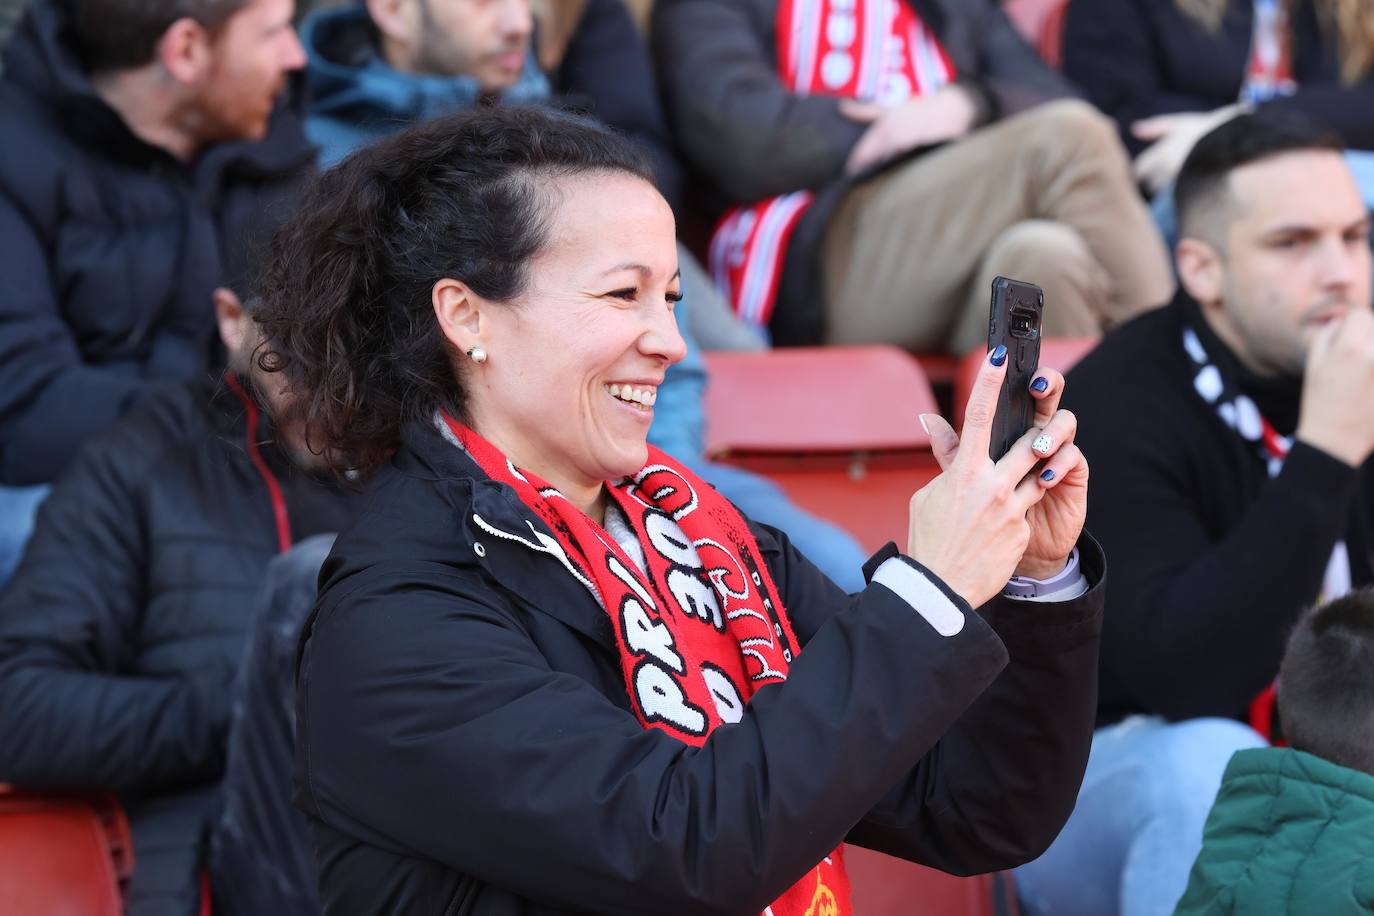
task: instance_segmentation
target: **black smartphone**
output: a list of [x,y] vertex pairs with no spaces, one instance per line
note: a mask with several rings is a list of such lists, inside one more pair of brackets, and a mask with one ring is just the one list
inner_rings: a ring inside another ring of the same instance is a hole
[[1042,317],[1044,303],[1043,290],[1034,284],[998,276],[993,281],[989,324],[988,347],[990,352],[999,345],[1007,347],[1007,370],[993,423],[989,451],[993,461],[999,460],[1031,426],[1035,415],[1035,403],[1030,394],[1029,388],[1039,364]]

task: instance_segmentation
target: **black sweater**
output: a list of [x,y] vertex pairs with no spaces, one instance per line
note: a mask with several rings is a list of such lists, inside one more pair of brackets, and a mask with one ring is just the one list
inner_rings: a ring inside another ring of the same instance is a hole
[[[1106,113],[1117,119],[1129,149],[1134,153],[1146,145],[1129,134],[1130,123],[1138,119],[1167,113],[1208,111],[1237,101],[1244,76],[1252,40],[1253,4],[1248,0],[1231,0],[1220,28],[1213,35],[1181,12],[1172,0],[1094,0],[1069,4],[1064,33],[1064,73],[1085,90],[1089,99]],[[1292,19],[1294,75],[1300,90],[1293,96],[1274,100],[1268,105],[1298,110],[1342,133],[1349,146],[1374,150],[1374,73],[1352,86],[1341,83],[1335,38],[1322,29],[1312,2],[1301,0]]]
[[1111,561],[1101,660],[1099,725],[1139,712],[1157,713],[1173,720],[1199,716],[1242,716],[1247,703],[1275,677],[1288,632],[1299,611],[1316,599],[1334,543],[1346,537],[1356,584],[1370,582],[1370,532],[1374,527],[1374,460],[1358,471],[1313,447],[1296,442],[1280,474],[1271,480],[1256,448],[1230,429],[1192,387],[1193,367],[1181,344],[1184,322],[1190,314],[1211,359],[1234,378],[1281,434],[1291,434],[1297,422],[1300,382],[1262,380],[1246,373],[1206,326],[1195,303],[1181,296],[1174,304],[1140,317],[1112,334],[1069,374],[1065,403],[1080,419],[1077,439],[1092,467],[1088,521]]

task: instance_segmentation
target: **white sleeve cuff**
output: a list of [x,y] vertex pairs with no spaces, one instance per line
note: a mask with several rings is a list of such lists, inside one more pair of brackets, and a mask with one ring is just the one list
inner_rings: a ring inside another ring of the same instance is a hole
[[961,609],[933,582],[899,557],[891,557],[880,564],[871,579],[871,583],[884,586],[908,603],[915,611],[941,635],[948,637],[958,634],[964,628],[965,616]]

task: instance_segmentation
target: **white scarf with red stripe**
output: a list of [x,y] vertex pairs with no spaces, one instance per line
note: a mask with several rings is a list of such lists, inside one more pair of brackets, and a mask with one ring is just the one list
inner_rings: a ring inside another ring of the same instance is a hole
[[[954,79],[956,69],[937,39],[904,0],[780,0],[775,24],[779,75],[786,88],[797,95],[821,94],[895,105],[916,96],[928,94]],[[767,325],[776,301],[788,241],[814,195],[809,191],[797,191],[727,211],[713,234],[708,264],[714,281],[744,320],[755,325]]]

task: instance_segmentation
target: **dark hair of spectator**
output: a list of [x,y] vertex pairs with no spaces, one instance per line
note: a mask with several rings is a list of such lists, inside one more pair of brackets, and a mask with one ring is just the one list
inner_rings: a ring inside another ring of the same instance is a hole
[[1281,665],[1278,701],[1280,719],[1285,737],[1293,747],[1356,770],[1374,774],[1374,589],[1362,589],[1305,613],[1292,633]]
[[1177,177],[1174,194],[1178,224],[1183,235],[1197,235],[1197,227],[1224,204],[1230,172],[1245,165],[1278,155],[1302,151],[1320,151],[1343,152],[1344,146],[1339,136],[1318,126],[1303,116],[1288,112],[1261,111],[1235,117],[1203,136],[1188,155]]
[[159,40],[172,24],[183,18],[191,18],[213,34],[235,13],[245,6],[248,0],[68,0],[72,33],[82,66],[91,74],[141,67],[154,59]]
[[264,370],[285,372],[308,425],[311,449],[322,450],[335,470],[370,474],[391,457],[405,422],[428,419],[438,406],[465,417],[459,356],[440,329],[432,303],[432,288],[441,278],[459,279],[484,299],[508,304],[526,290],[529,263],[545,245],[549,210],[557,200],[549,181],[600,172],[622,173],[652,181],[649,166],[629,142],[589,119],[548,109],[497,106],[430,121],[358,151],[319,177],[273,242],[273,258],[261,288],[262,302],[253,314],[265,333],[257,364]]

